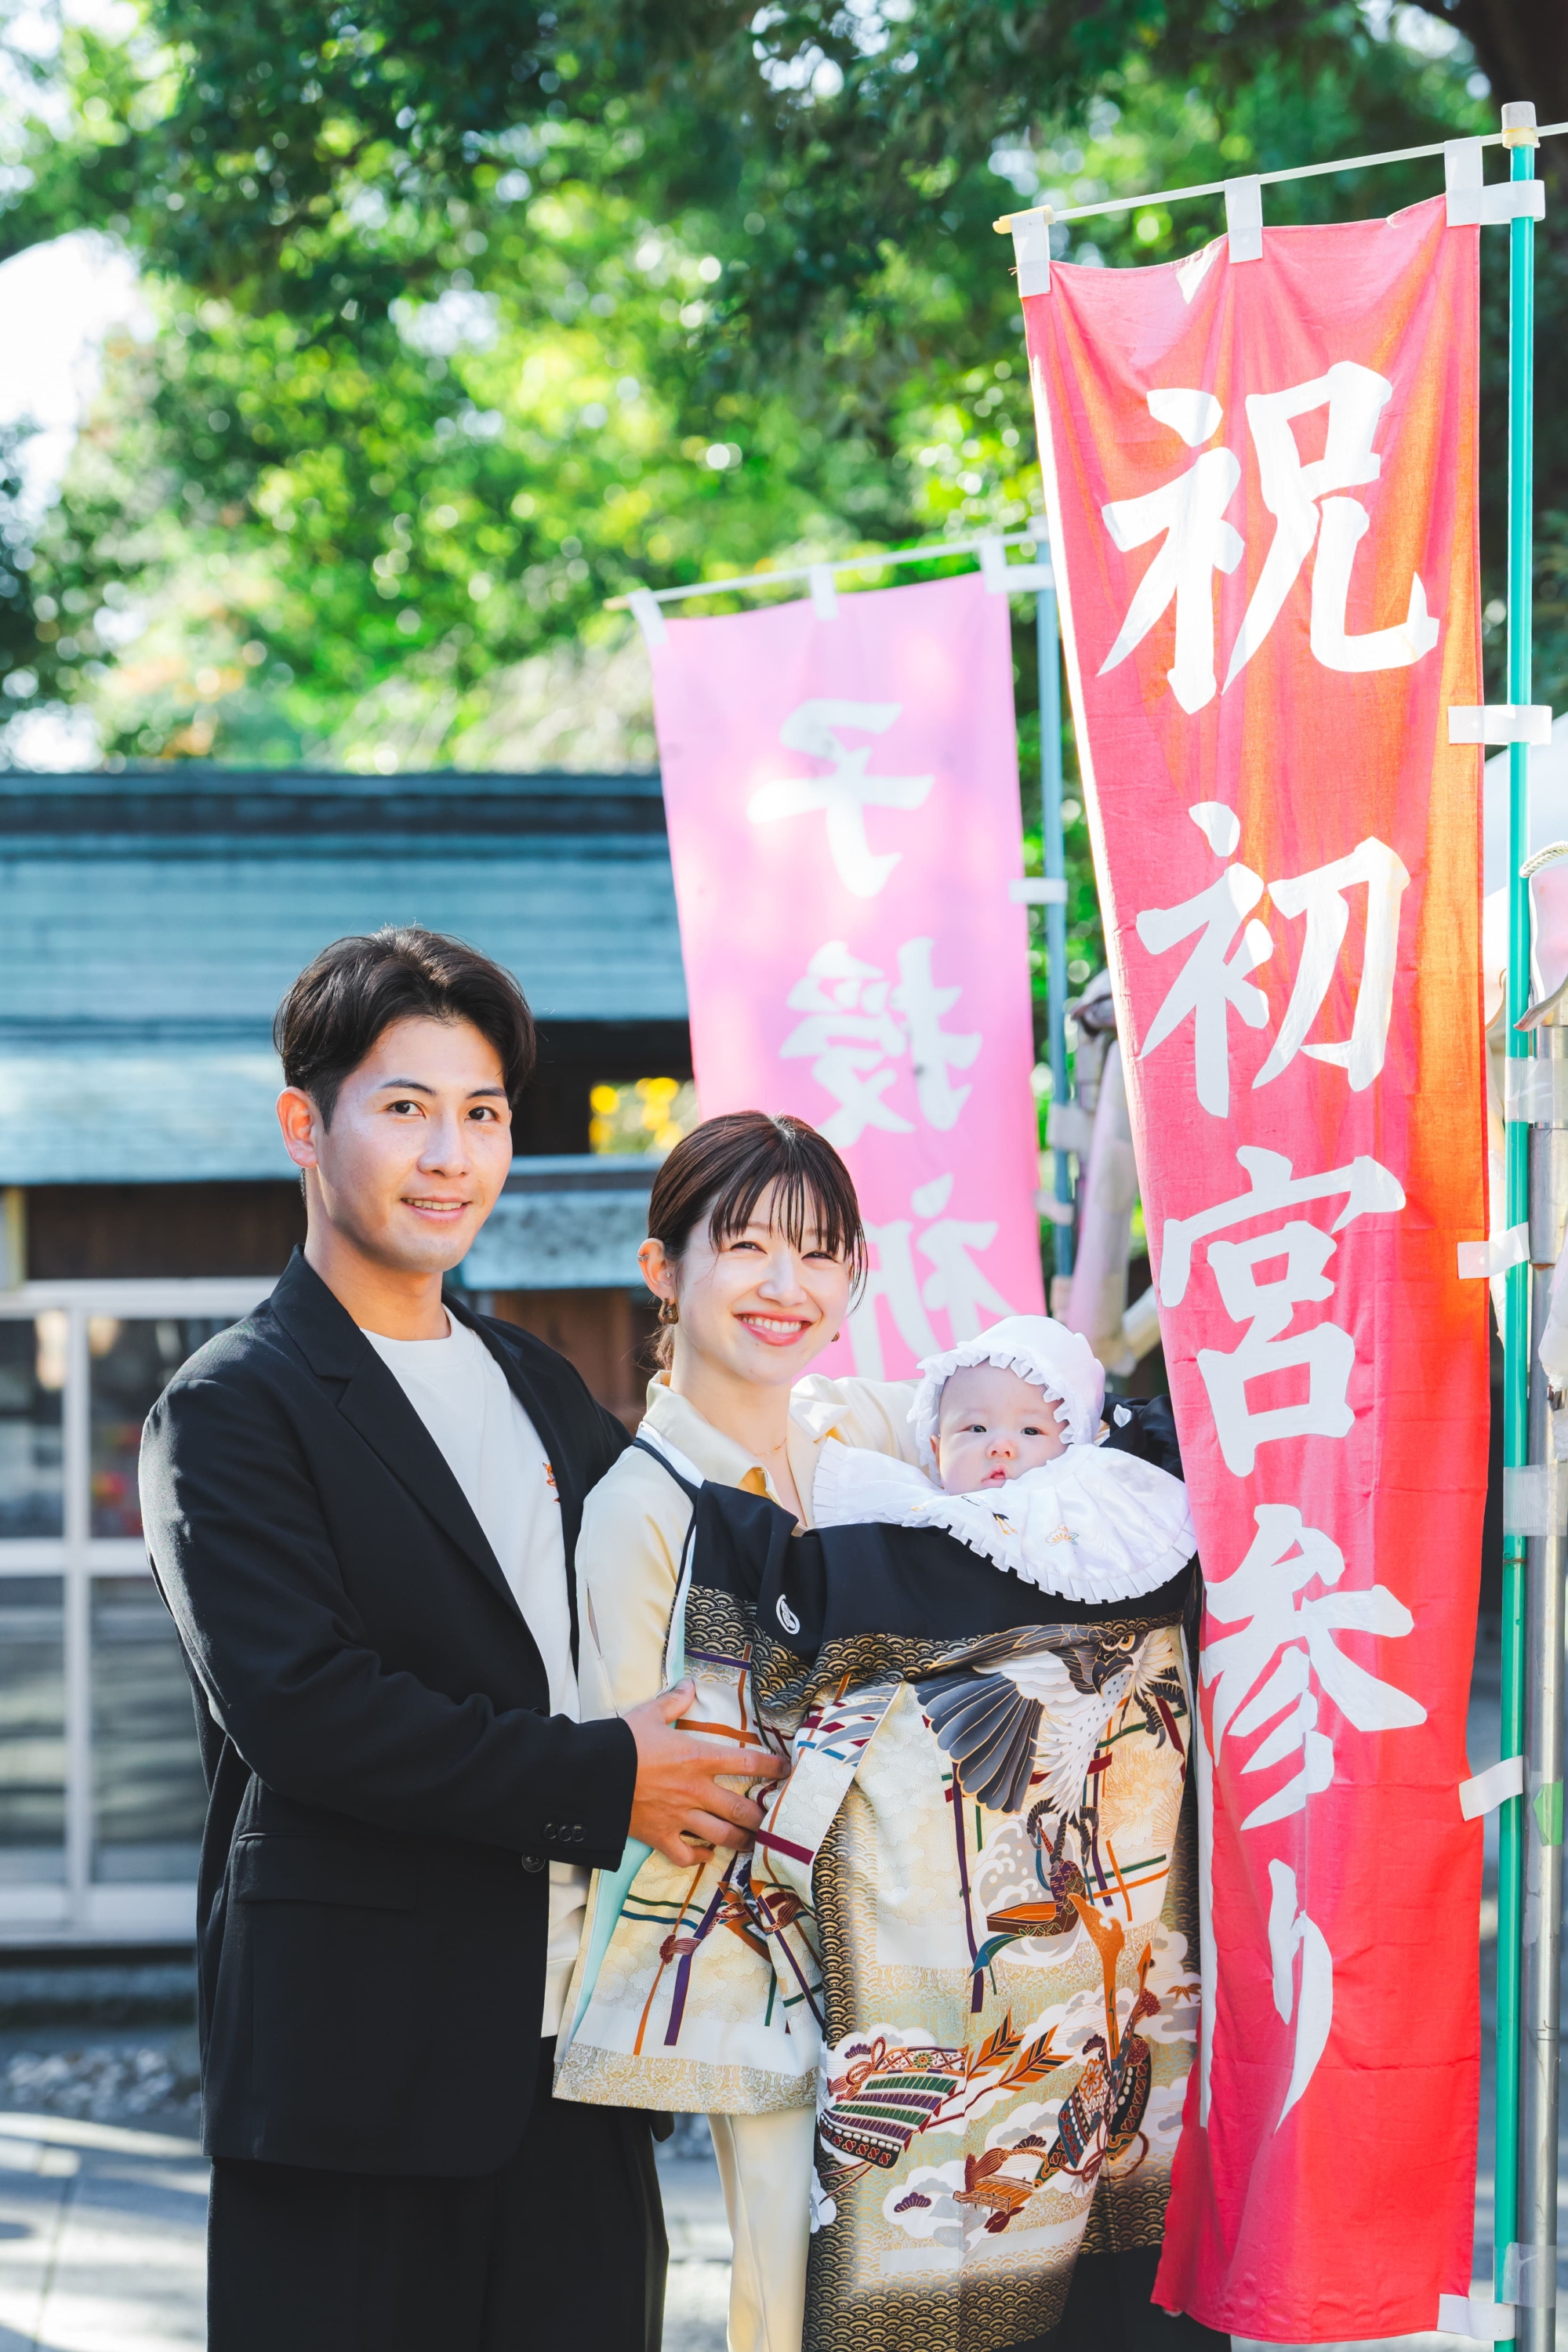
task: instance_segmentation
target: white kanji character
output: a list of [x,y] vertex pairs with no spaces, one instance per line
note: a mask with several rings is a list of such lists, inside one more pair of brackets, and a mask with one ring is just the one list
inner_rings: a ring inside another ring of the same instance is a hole
[[902,705],[818,698],[805,701],[788,715],[780,730],[780,740],[788,748],[826,763],[828,773],[765,782],[752,793],[747,805],[748,820],[758,825],[817,812],[826,812],[827,846],[838,876],[849,891],[859,898],[872,898],[881,890],[902,853],[873,854],[865,833],[865,810],[870,806],[911,811],[921,807],[932,787],[935,776],[895,777],[867,774],[870,746],[845,746],[836,730],[848,729],[870,734],[883,734],[899,718]]
[[[999,1228],[995,1222],[945,1217],[955,1179],[948,1172],[915,1188],[910,1199],[911,1217],[867,1227],[872,1267],[849,1316],[849,1330],[857,1373],[864,1377],[884,1378],[885,1363],[878,1302],[886,1299],[898,1335],[917,1361],[952,1342],[977,1336],[986,1319],[1005,1318],[1015,1311],[973,1259],[994,1242]],[[933,1313],[946,1313],[951,1339],[944,1343],[931,1318]],[[922,1283],[913,1260],[916,1249],[933,1269]],[[915,1220],[924,1223],[917,1238]]]
[[[1250,1474],[1258,1444],[1305,1434],[1341,1438],[1354,1425],[1347,1391],[1354,1362],[1354,1344],[1348,1331],[1328,1320],[1286,1337],[1298,1305],[1331,1298],[1334,1287],[1322,1270],[1338,1247],[1330,1236],[1305,1221],[1291,1221],[1279,1230],[1239,1244],[1214,1241],[1208,1259],[1230,1319],[1249,1327],[1236,1350],[1200,1349],[1197,1354],[1224,1458],[1235,1475]],[[1248,1381],[1294,1368],[1307,1370],[1308,1394],[1294,1402],[1250,1410],[1246,1397]],[[1284,1270],[1270,1281],[1259,1282],[1256,1268],[1282,1261]]]
[[942,1131],[953,1128],[972,1089],[952,1086],[948,1072],[971,1066],[982,1048],[982,1036],[944,1033],[941,1019],[963,993],[959,987],[938,987],[931,970],[932,940],[908,940],[898,951],[899,982],[892,985],[879,968],[857,959],[843,940],[829,941],[813,956],[805,975],[785,1000],[790,1009],[805,1015],[779,1048],[783,1058],[812,1057],[812,1075],[839,1106],[822,1124],[822,1133],[840,1150],[857,1142],[868,1127],[900,1135],[913,1132],[913,1125],[885,1099],[900,1074],[895,1065],[911,1055],[917,1100],[927,1124]]
[[[1229,448],[1205,451],[1185,473],[1142,496],[1106,504],[1100,513],[1113,545],[1125,553],[1163,533],[1163,542],[1143,573],[1115,642],[1100,668],[1101,677],[1121,664],[1175,603],[1173,660],[1167,680],[1181,708],[1193,714],[1215,696],[1214,574],[1233,572],[1244,551],[1240,535],[1223,517],[1242,475],[1239,462]],[[1195,448],[1217,429],[1223,412],[1218,400],[1201,391],[1173,388],[1147,394],[1149,411]]]
[[[1265,1085],[1284,1071],[1297,1053],[1345,1068],[1351,1091],[1363,1091],[1383,1070],[1392,1011],[1401,899],[1411,877],[1395,851],[1374,837],[1368,837],[1346,856],[1301,876],[1269,883],[1269,896],[1279,913],[1292,919],[1306,914],[1306,934],[1292,994],[1272,1051],[1252,1082],[1255,1088]],[[1350,919],[1344,892],[1361,883],[1367,887],[1366,924],[1361,978],[1350,1039],[1343,1042],[1310,1045],[1303,1042],[1329,989]]]
[[[1286,1337],[1297,1306],[1331,1297],[1333,1286],[1322,1271],[1337,1247],[1328,1234],[1300,1219],[1240,1244],[1211,1241],[1208,1259],[1228,1316],[1249,1328],[1235,1350],[1199,1349],[1196,1360],[1207,1391],[1222,1455],[1234,1475],[1250,1475],[1258,1444],[1305,1434],[1341,1438],[1354,1423],[1347,1390],[1355,1359],[1351,1333],[1329,1320]],[[1338,1232],[1362,1213],[1404,1208],[1405,1196],[1396,1180],[1374,1160],[1364,1158],[1323,1177],[1296,1179],[1288,1158],[1254,1147],[1239,1147],[1236,1156],[1253,1181],[1250,1192],[1187,1219],[1168,1219],[1162,1232],[1161,1294],[1163,1304],[1176,1305],[1185,1294],[1194,1241],[1295,1202],[1344,1192],[1348,1198],[1331,1230]],[[1247,1393],[1248,1382],[1292,1368],[1307,1370],[1308,1395],[1289,1403],[1249,1409]],[[1258,1268],[1273,1264],[1283,1267],[1273,1281],[1258,1281]]]
[[1235,1156],[1250,1181],[1250,1191],[1185,1218],[1166,1218],[1161,1231],[1160,1299],[1166,1306],[1179,1305],[1186,1294],[1194,1244],[1210,1235],[1281,1208],[1344,1194],[1346,1203],[1330,1229],[1336,1234],[1363,1214],[1403,1210],[1406,1198],[1397,1179],[1371,1156],[1359,1156],[1346,1166],[1312,1176],[1296,1177],[1289,1158],[1256,1146],[1238,1146]]
[[[1287,1864],[1275,1858],[1268,1863],[1271,1891],[1268,1928],[1273,1997],[1282,2022],[1296,2024],[1291,2072],[1276,2129],[1305,2091],[1326,2046],[1333,2018],[1333,1964],[1331,1951],[1321,1929],[1299,1906],[1296,1874]],[[1301,1958],[1300,1997],[1296,1990],[1295,1960],[1299,1951]]]
[[878,1302],[886,1299],[896,1332],[915,1361],[940,1351],[942,1344],[928,1317],[921,1295],[921,1279],[912,1256],[912,1223],[903,1218],[867,1227],[870,1268],[847,1318],[849,1337],[857,1374],[872,1379],[885,1378],[885,1363]]
[[805,1014],[779,1049],[782,1058],[812,1057],[812,1076],[839,1106],[821,1125],[822,1134],[840,1150],[857,1142],[868,1127],[896,1134],[913,1133],[913,1127],[883,1099],[899,1076],[895,1065],[905,1054],[908,1039],[889,1008],[891,985],[879,968],[855,958],[844,941],[827,941],[812,958],[805,978],[789,992],[787,1006]]
[[1280,1717],[1242,1769],[1255,1773],[1300,1753],[1300,1771],[1244,1819],[1242,1829],[1257,1828],[1304,1811],[1309,1797],[1329,1788],[1335,1776],[1331,1740],[1319,1727],[1319,1688],[1359,1731],[1373,1733],[1414,1726],[1426,1720],[1426,1709],[1408,1694],[1370,1674],[1341,1652],[1335,1637],[1347,1630],[1394,1639],[1412,1633],[1415,1619],[1397,1597],[1383,1586],[1300,1598],[1310,1582],[1336,1588],[1344,1573],[1344,1554],[1324,1531],[1306,1526],[1295,1506],[1270,1504],[1255,1507],[1256,1538],[1233,1575],[1205,1587],[1207,1619],[1241,1629],[1206,1643],[1199,1664],[1203,1683],[1215,1685],[1213,1706],[1214,1749],[1216,1759],[1227,1731],[1246,1737]]
[[977,1337],[987,1316],[1002,1318],[1015,1311],[998,1293],[970,1254],[985,1251],[996,1238],[998,1227],[994,1221],[971,1222],[943,1217],[953,1190],[953,1175],[945,1174],[917,1189],[910,1198],[916,1215],[936,1219],[921,1234],[917,1246],[934,1269],[921,1291],[926,1307],[947,1313],[952,1342]]
[[[1394,389],[1388,379],[1356,362],[1341,360],[1319,378],[1277,393],[1249,394],[1245,406],[1258,458],[1263,503],[1276,518],[1276,530],[1231,654],[1226,682],[1227,688],[1267,636],[1316,541],[1309,642],[1315,660],[1336,672],[1358,673],[1409,666],[1436,645],[1439,624],[1428,615],[1422,580],[1413,573],[1405,622],[1353,637],[1346,632],[1347,604],[1354,550],[1371,524],[1364,506],[1352,498],[1326,495],[1375,481],[1383,461],[1371,446],[1378,420]],[[1304,460],[1292,426],[1292,419],[1325,406],[1328,412],[1323,456]]]
[[[1197,1098],[1204,1108],[1218,1118],[1227,1115],[1229,1101],[1228,1013],[1232,1007],[1250,1028],[1261,1028],[1268,1020],[1268,998],[1247,976],[1271,957],[1274,947],[1263,923],[1247,919],[1264,893],[1263,878],[1243,864],[1230,865],[1214,883],[1180,906],[1142,910],[1135,919],[1139,940],[1152,954],[1161,954],[1195,932],[1202,934],[1162,1003],[1140,1048],[1140,1060],[1157,1049],[1190,1013],[1194,1022],[1194,1066]],[[1240,944],[1230,953],[1238,930],[1243,931]]]
[[926,938],[907,941],[899,950],[900,982],[889,1002],[908,1021],[915,1081],[921,1114],[929,1126],[942,1131],[952,1129],[973,1088],[952,1085],[948,1070],[972,1066],[984,1043],[978,1032],[958,1036],[942,1031],[941,1015],[958,1003],[961,987],[938,988],[931,971],[932,940]]

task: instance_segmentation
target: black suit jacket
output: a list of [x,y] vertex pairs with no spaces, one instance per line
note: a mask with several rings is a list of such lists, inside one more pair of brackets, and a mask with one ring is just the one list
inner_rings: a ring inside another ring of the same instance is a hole
[[[539,2062],[550,1859],[614,1867],[627,1833],[637,1750],[625,1724],[552,1718],[542,1658],[458,1481],[397,1381],[298,1251],[267,1303],[192,1358],[158,1401],[144,1431],[141,1492],[152,1566],[180,1633],[195,1684],[209,1801],[197,1898],[206,2147],[213,2156],[386,2174],[475,2175],[499,2168],[521,2142]],[[564,1360],[529,1335],[447,1302],[490,1349],[540,1433],[558,1480],[569,1578],[584,1497],[628,1441]]]

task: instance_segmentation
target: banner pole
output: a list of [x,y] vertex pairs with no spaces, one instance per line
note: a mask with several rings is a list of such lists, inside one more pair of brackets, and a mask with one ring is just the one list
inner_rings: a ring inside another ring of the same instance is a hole
[[[1500,1820],[1494,2254],[1498,2299],[1512,2302],[1521,2292],[1517,2256],[1509,2257],[1518,2240],[1521,2063],[1521,1972],[1523,1930],[1523,1851],[1525,1801],[1522,1796],[1504,1801]],[[1511,221],[1510,295],[1508,690],[1510,702],[1528,705],[1531,692],[1533,221],[1521,216]],[[1529,856],[1529,748],[1518,740],[1510,746],[1510,936],[1507,1050],[1510,1060],[1529,1056],[1534,1039],[1518,1025],[1529,1007],[1531,976],[1530,885],[1521,871]],[[1525,1605],[1525,1536],[1509,1529],[1505,1508],[1501,1645],[1501,1755],[1506,1758],[1524,1751]],[[1505,1473],[1526,1465],[1529,1433],[1530,1266],[1521,1263],[1508,1271],[1505,1325]],[[1530,1125],[1512,1118],[1506,1125],[1508,1225],[1510,1230],[1528,1221]],[[1512,179],[1533,177],[1534,108],[1504,109],[1505,137],[1515,120],[1524,135],[1509,141]]]
[[[1059,633],[1055,586],[1037,590],[1036,605],[1041,756],[1043,866],[1047,879],[1065,882]],[[1053,1106],[1064,1106],[1068,1098],[1065,1033],[1066,974],[1066,900],[1047,901],[1045,910],[1047,953],[1047,1036]],[[1054,1247],[1053,1276],[1070,1276],[1074,1269],[1075,1233],[1071,1222],[1053,1223]],[[1057,1202],[1070,1206],[1074,1199],[1069,1153],[1058,1145],[1054,1150],[1054,1185]]]

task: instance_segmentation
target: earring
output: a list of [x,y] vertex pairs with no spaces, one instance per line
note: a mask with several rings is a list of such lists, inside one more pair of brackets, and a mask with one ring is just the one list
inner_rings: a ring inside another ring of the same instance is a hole
[[668,1298],[661,1298],[658,1312],[658,1321],[661,1326],[669,1327],[679,1323],[679,1316],[678,1301]]

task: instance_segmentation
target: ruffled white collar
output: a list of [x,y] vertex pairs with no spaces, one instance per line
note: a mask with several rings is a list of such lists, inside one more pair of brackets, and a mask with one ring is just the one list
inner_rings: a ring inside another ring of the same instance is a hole
[[943,1528],[986,1560],[1045,1591],[1088,1604],[1137,1598],[1155,1590],[1175,1575],[1197,1548],[1184,1483],[1135,1455],[1089,1444],[1069,1445],[1058,1458],[999,1487],[950,1496],[908,1463],[829,1439],[818,1457],[812,1513],[817,1528],[867,1523]]

